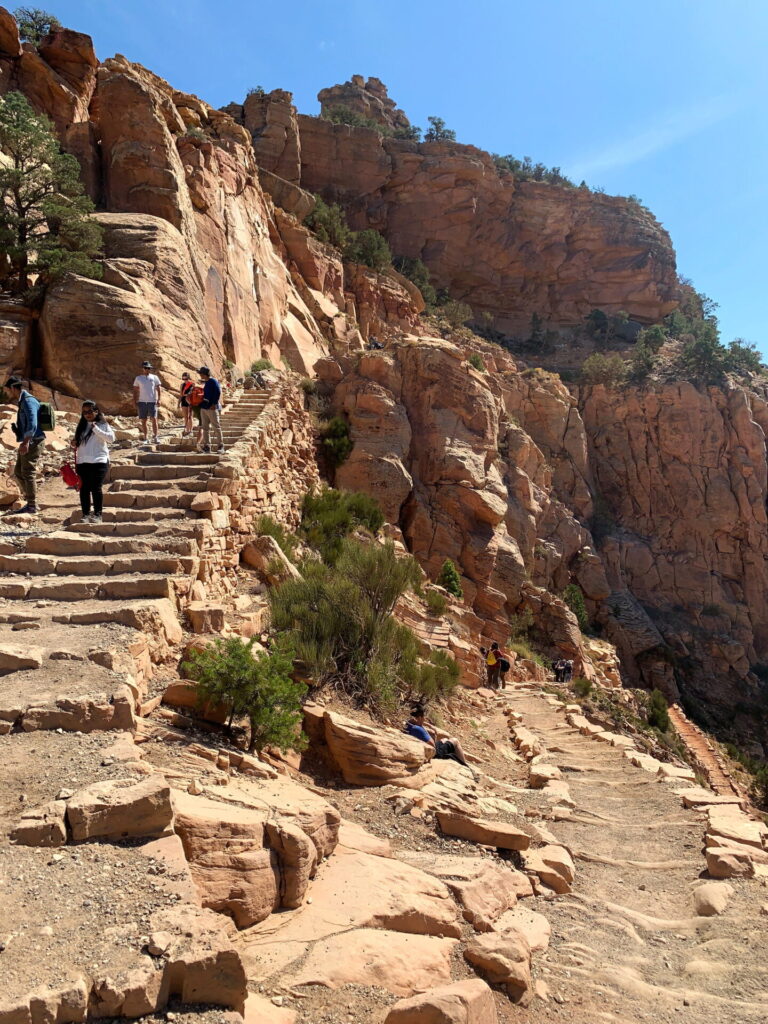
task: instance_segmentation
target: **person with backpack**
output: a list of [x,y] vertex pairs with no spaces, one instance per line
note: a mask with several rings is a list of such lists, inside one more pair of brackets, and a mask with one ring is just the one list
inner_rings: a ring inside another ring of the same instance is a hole
[[[81,481],[80,496],[83,523],[102,523],[103,483],[109,468],[109,444],[115,440],[115,433],[100,411],[96,402],[91,400],[86,400],[82,402],[81,417],[77,425],[73,442],[77,471]],[[91,514],[91,502],[94,508]]]
[[511,659],[508,653],[499,646],[496,652],[497,656],[498,670],[498,681],[500,689],[506,689],[506,676],[511,667]]
[[152,426],[154,443],[158,443],[158,427],[157,410],[161,395],[161,381],[152,371],[152,364],[148,361],[143,361],[141,371],[136,377],[133,383],[134,402],[137,408],[140,430],[144,444],[148,444],[147,427],[147,419],[149,419]]
[[497,642],[493,642],[486,656],[487,680],[488,689],[498,689],[500,672],[499,655],[499,646]]
[[218,439],[216,450],[220,452],[224,449],[220,418],[220,402],[222,390],[219,381],[211,376],[210,367],[203,366],[198,370],[203,383],[203,396],[200,404],[202,429],[203,451],[210,452],[210,433],[212,428],[214,436],[214,440]]
[[185,371],[182,373],[179,400],[179,407],[183,410],[184,422],[182,437],[193,433],[193,408],[189,401],[190,394],[194,390],[195,386],[189,373]]
[[[16,423],[11,425],[18,443],[17,457],[14,469],[14,475],[25,499],[25,505],[12,514],[38,514],[36,486],[37,465],[45,445],[45,434],[41,420],[41,403],[24,388],[22,380],[12,375],[5,384],[12,400],[18,404]],[[52,411],[46,402],[48,423],[52,418]]]

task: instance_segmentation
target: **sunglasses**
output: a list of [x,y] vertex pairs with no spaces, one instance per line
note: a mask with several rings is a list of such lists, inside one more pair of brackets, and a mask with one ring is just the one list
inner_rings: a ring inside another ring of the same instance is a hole
[[87,408],[82,410],[82,415],[85,416],[92,415],[96,415],[98,410],[90,408]]

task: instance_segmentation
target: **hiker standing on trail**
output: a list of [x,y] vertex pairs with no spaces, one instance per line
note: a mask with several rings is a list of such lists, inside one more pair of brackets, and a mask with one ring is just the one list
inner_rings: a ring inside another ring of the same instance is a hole
[[220,418],[221,385],[218,380],[211,376],[209,367],[203,366],[198,370],[204,385],[203,399],[201,405],[201,413],[203,452],[210,452],[210,433],[212,427],[215,441],[218,437],[217,451],[223,451],[224,446]]
[[563,676],[563,680],[569,684],[572,680],[573,674],[574,664],[573,660],[569,660],[565,661],[565,666]]
[[136,377],[133,384],[134,401],[138,412],[140,430],[144,443],[148,443],[147,430],[147,419],[149,419],[152,426],[154,443],[158,443],[158,429],[157,410],[161,395],[161,383],[158,377],[152,372],[152,364],[148,361],[143,361],[141,371]]
[[[77,471],[81,479],[80,496],[83,523],[102,523],[103,483],[109,468],[109,444],[115,440],[115,433],[99,409],[97,403],[91,400],[85,400],[82,405],[81,417],[77,425],[73,442]],[[94,508],[91,513],[91,502]]]
[[39,424],[40,402],[25,389],[20,378],[13,376],[5,382],[12,400],[18,403],[16,423],[11,426],[19,443],[14,473],[27,504],[12,514],[37,514],[38,510],[36,492],[36,475],[37,465],[44,447],[45,435]]
[[504,648],[497,647],[498,680],[499,688],[506,689],[506,675],[509,671],[511,667],[511,660],[509,655]]
[[435,759],[452,759],[465,766],[469,767],[462,747],[457,738],[438,739],[436,728],[425,720],[425,709],[421,704],[415,704],[411,710],[411,715],[405,725],[404,732],[411,736],[419,739],[435,748]]
[[500,667],[499,662],[499,646],[497,642],[493,642],[486,656],[487,678],[487,684],[490,689],[496,689],[499,684]]
[[189,396],[194,388],[194,384],[189,373],[185,372],[182,374],[179,398],[179,406],[183,411],[184,419],[184,423],[182,436],[188,435],[193,432],[193,409],[189,402]]

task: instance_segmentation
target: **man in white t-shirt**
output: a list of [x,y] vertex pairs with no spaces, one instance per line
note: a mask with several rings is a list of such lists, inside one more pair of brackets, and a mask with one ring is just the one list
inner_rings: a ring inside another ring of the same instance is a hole
[[135,379],[133,385],[134,401],[137,407],[141,434],[144,442],[147,443],[147,418],[151,422],[154,442],[157,443],[158,437],[157,407],[160,401],[161,391],[161,383],[158,377],[151,372],[153,368],[149,361],[143,361],[142,369]]

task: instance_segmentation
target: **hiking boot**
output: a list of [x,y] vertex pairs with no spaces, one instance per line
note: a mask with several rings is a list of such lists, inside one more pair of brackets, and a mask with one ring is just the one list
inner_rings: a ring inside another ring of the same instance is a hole
[[34,515],[38,514],[38,509],[36,505],[28,504],[19,509],[14,513],[15,515],[28,514]]
[[103,522],[102,515],[93,513],[90,517],[89,521],[93,524],[100,524]]
[[223,453],[225,449],[224,445],[220,445],[215,449],[217,453]]
[[202,449],[203,453],[210,453],[211,451],[210,445],[204,445]]

